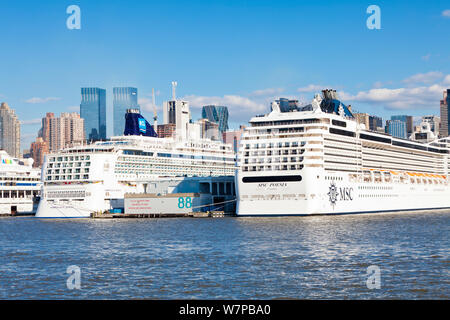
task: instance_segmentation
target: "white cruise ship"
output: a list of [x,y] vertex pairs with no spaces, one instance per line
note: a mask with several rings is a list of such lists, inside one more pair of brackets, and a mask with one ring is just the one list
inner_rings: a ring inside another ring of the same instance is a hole
[[238,159],[238,171],[236,176],[237,198],[237,215],[297,215],[384,212],[450,208],[449,165],[450,137],[423,143],[393,137],[386,134],[370,131],[362,124],[357,123],[350,109],[339,101],[334,90],[323,90],[323,97],[317,94],[311,104],[302,108],[282,109],[279,103],[272,102],[272,110],[268,115],[253,117],[242,138]]
[[113,209],[124,207],[124,193],[145,193],[149,182],[162,177],[203,176],[233,176],[236,169],[236,158],[231,146],[218,141],[202,139],[157,138],[154,130],[142,116],[135,110],[129,110],[124,136],[113,137],[108,141],[100,141],[87,145],[69,147],[58,152],[46,155],[43,166],[43,186],[41,199],[36,217],[41,218],[83,218],[90,217],[92,212],[102,212]]
[[0,150],[0,215],[5,215],[25,213],[31,213],[35,212],[39,199],[39,195],[41,187],[41,170],[37,168],[32,168],[33,159],[20,159],[9,156],[7,152],[3,150]]

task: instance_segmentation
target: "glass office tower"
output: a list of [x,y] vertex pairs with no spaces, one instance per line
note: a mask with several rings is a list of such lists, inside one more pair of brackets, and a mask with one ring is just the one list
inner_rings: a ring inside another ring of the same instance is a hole
[[127,109],[138,109],[140,112],[140,108],[138,104],[138,92],[137,88],[129,87],[114,87],[113,90],[113,121],[114,125],[113,128],[114,136],[120,136],[124,134],[125,124],[125,117]]
[[209,105],[207,106],[203,106],[202,111],[202,118],[204,118],[216,123],[219,125],[219,131],[222,133],[228,130],[228,119],[229,115],[227,106],[221,106]]
[[391,134],[392,136],[404,139],[408,139],[407,132],[407,123],[403,121],[399,120],[387,120],[386,123],[386,129],[387,133]]
[[413,118],[412,116],[404,115],[393,115],[395,116],[391,116],[391,120],[398,120],[404,122],[405,122],[406,125],[407,135],[411,135],[413,132]]
[[87,141],[106,140],[106,90],[99,88],[81,88],[81,96],[82,98],[80,106],[80,116],[84,119],[85,133],[85,137]]

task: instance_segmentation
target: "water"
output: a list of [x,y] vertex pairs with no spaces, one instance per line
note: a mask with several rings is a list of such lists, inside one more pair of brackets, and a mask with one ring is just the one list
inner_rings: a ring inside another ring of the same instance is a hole
[[[167,219],[119,220],[40,220],[33,218],[0,218],[0,299],[119,299],[142,298],[155,299],[274,299],[279,298],[334,299],[370,299],[374,298],[399,299],[450,299],[449,272],[449,237],[450,213],[417,214],[396,214],[267,218]],[[65,271],[70,264],[81,267],[81,290],[69,290],[65,282],[69,276]],[[375,264],[380,268],[381,289],[367,289],[367,267]]]

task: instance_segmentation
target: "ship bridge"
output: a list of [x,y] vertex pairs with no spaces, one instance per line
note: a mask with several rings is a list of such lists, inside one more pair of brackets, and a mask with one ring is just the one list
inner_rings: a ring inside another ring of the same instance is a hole
[[[289,100],[281,98],[273,102],[271,106],[272,111],[276,114],[286,114],[296,112],[311,112],[315,113],[322,112],[330,114],[333,114],[352,119],[354,119],[353,115],[350,108],[341,102],[338,97],[336,90],[330,89],[322,90],[322,97],[318,94],[316,94],[312,102],[309,104],[301,106],[298,104],[298,100]],[[255,117],[264,117],[264,115]]]

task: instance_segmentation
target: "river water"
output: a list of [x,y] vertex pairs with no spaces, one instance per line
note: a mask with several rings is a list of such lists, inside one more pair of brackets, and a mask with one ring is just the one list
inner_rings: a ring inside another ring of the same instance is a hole
[[[69,220],[42,220],[35,218],[20,217],[0,219],[0,299],[247,299],[450,299],[450,268],[449,249],[450,213],[410,214],[395,214],[262,218],[195,218],[92,220],[87,219]],[[75,274],[67,274],[68,266],[78,266],[80,273],[79,289],[69,289],[67,283],[69,276],[73,287]]]

